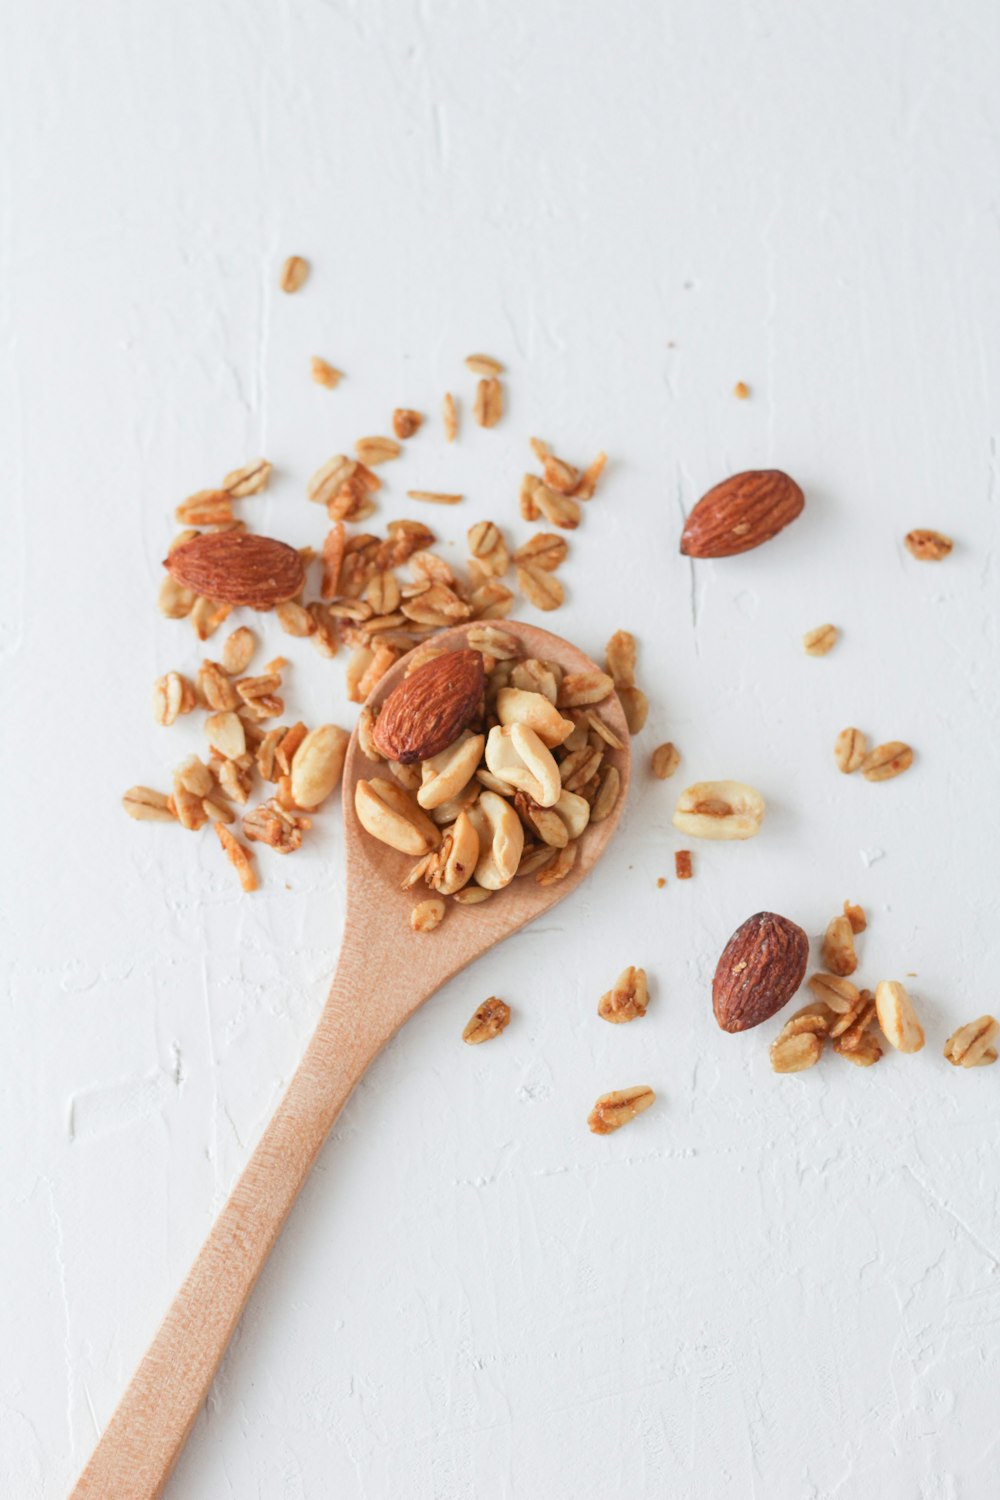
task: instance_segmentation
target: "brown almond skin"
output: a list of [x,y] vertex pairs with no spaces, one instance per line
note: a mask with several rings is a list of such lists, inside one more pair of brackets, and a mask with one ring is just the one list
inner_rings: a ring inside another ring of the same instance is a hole
[[681,554],[694,558],[717,558],[739,554],[753,549],[775,536],[800,514],[805,504],[802,489],[781,470],[742,471],[717,484],[700,499],[689,516],[683,531],[680,548]]
[[433,659],[403,679],[387,698],[378,716],[373,733],[374,744],[385,757],[405,765],[429,758],[453,743],[478,713],[485,685],[485,674],[482,655],[475,650],[459,650]]
[[713,982],[713,1010],[719,1026],[729,1033],[745,1031],[762,1023],[782,1008],[801,986],[807,968],[809,945],[806,933],[797,924],[775,913],[761,912],[747,919],[730,938],[719,960]]
[[230,531],[202,534],[174,549],[163,564],[176,581],[198,594],[220,602],[266,609],[291,599],[301,591],[305,581],[304,563],[296,549],[278,540],[250,533]]

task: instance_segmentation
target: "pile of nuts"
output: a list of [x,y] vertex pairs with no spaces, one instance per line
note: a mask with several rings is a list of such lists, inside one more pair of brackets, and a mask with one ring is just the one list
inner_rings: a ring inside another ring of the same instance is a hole
[[[376,714],[367,709],[359,726],[359,745],[370,762],[384,764],[386,773],[357,780],[354,804],[360,823],[373,838],[417,860],[401,882],[406,891],[424,886],[461,904],[479,904],[518,878],[531,877],[543,887],[558,883],[573,870],[583,830],[612,814],[620,794],[619,770],[605,755],[624,746],[598,710],[614,690],[610,676],[598,671],[565,674],[556,662],[524,658],[519,640],[494,625],[470,627],[465,649],[450,651],[431,643],[415,654],[404,676]],[[410,920],[416,931],[432,931],[444,916],[444,903],[420,902]]]

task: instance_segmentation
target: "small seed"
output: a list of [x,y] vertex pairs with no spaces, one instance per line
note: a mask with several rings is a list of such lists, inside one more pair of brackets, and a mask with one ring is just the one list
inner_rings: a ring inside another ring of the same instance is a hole
[[558,568],[565,559],[568,551],[568,543],[564,538],[552,533],[537,533],[513,553],[515,563],[551,572]]
[[233,520],[231,493],[225,489],[199,491],[176,507],[175,515],[179,524],[192,527],[223,525]]
[[296,293],[304,285],[309,273],[309,262],[304,258],[296,254],[287,258],[281,270],[279,281],[279,286],[282,291],[288,294]]
[[905,1053],[917,1052],[923,1047],[925,1036],[904,986],[896,981],[880,981],[876,989],[875,1002],[879,1024],[886,1038],[894,1048]]
[[454,505],[460,503],[464,496],[460,493],[434,492],[419,490],[407,490],[407,496],[411,499],[428,503],[447,505]]
[[227,474],[221,486],[234,498],[244,498],[260,492],[267,488],[272,471],[272,464],[266,459],[258,458]]
[[602,450],[584,472],[574,491],[575,498],[582,500],[588,500],[592,498],[599,480],[607,463],[607,456]]
[[911,766],[913,759],[913,750],[903,742],[888,742],[875,748],[866,756],[860,768],[865,779],[875,783],[893,778],[904,772]]
[[624,713],[630,734],[634,736],[644,728],[648,715],[648,700],[645,694],[639,689],[635,687],[621,687],[616,690]]
[[601,997],[598,1006],[598,1013],[600,1017],[614,1024],[623,1024],[646,1015],[649,1001],[648,984],[645,969],[628,966],[619,976],[612,988]]
[[524,564],[517,567],[517,583],[524,597],[537,608],[547,612],[559,608],[564,601],[564,590],[562,585],[552,572],[528,564]]
[[413,908],[410,917],[410,926],[413,931],[419,933],[428,933],[436,929],[442,921],[446,912],[445,902],[439,897],[434,897],[419,903]]
[[547,887],[559,883],[569,875],[575,866],[578,854],[578,846],[576,842],[570,842],[563,848],[557,851],[555,858],[537,873],[536,881],[540,886]]
[[314,472],[307,484],[306,493],[309,500],[321,504],[327,504],[334,500],[340,491],[354,476],[358,467],[357,462],[346,455],[338,454],[328,460]]
[[562,680],[557,701],[560,708],[567,708],[588,706],[601,702],[611,694],[614,685],[610,676],[597,670],[590,670],[581,672],[565,674]]
[[230,710],[213,714],[205,722],[204,728],[210,744],[214,750],[227,759],[234,760],[246,751],[246,737],[244,723],[236,713]]
[[193,710],[197,702],[195,691],[191,683],[179,673],[169,672],[158,679],[154,686],[153,697],[154,720],[161,725],[167,727],[174,723],[178,716],[186,714]]
[[366,466],[377,465],[399,457],[402,450],[399,443],[393,439],[383,436],[371,436],[358,439],[355,443],[355,451],[359,460]]
[[620,790],[620,773],[614,765],[605,765],[601,770],[597,793],[593,801],[591,811],[591,823],[602,822],[610,815],[617,803]]
[[846,728],[839,733],[835,742],[834,754],[837,765],[842,773],[849,774],[859,769],[866,759],[868,752],[866,736],[854,728]]
[[675,746],[672,742],[666,742],[658,747],[653,751],[651,763],[653,774],[659,779],[667,779],[674,774],[679,765],[681,757]]
[[193,591],[181,585],[168,574],[163,578],[158,595],[158,610],[165,618],[174,619],[186,618],[191,613],[197,597]]
[[454,893],[451,899],[462,905],[477,905],[491,898],[494,893],[490,890],[473,885],[469,885]]
[[846,1047],[839,1039],[835,1044],[834,1049],[838,1054],[855,1065],[861,1067],[868,1067],[873,1065],[881,1059],[883,1051],[877,1039],[870,1031],[866,1031],[857,1041],[853,1047]]
[[581,516],[580,508],[576,499],[561,494],[533,476],[529,476],[533,482],[531,497],[535,510],[545,516],[549,523],[563,529],[577,529]]
[[463,1041],[470,1045],[478,1045],[497,1037],[509,1024],[511,1014],[509,1004],[496,997],[490,997],[480,1005],[463,1030]]
[[845,901],[842,909],[850,924],[853,932],[856,936],[867,929],[867,920],[864,910],[858,905]]
[[853,929],[849,919],[844,915],[838,915],[831,920],[825,932],[822,947],[822,961],[826,969],[836,976],[848,976],[856,970],[858,961],[855,950]]
[[123,808],[130,817],[138,821],[157,821],[172,822],[176,821],[176,813],[170,809],[170,800],[166,794],[143,786],[134,786],[128,790],[122,799]]
[[908,533],[904,539],[904,543],[913,557],[922,561],[940,561],[954,549],[952,540],[938,531],[927,529],[915,529]]
[[216,833],[221,845],[237,872],[244,892],[252,892],[258,888],[258,880],[253,867],[251,852],[232,835],[221,821],[215,823]]
[[503,393],[500,381],[493,375],[479,380],[474,403],[474,415],[477,422],[482,428],[493,428],[500,420],[503,413]]
[[739,381],[735,384],[733,393],[737,399],[743,400],[748,399],[750,392],[749,386],[743,381]]
[[549,454],[543,461],[543,471],[544,481],[550,488],[563,495],[570,495],[574,493],[580,478],[579,471],[573,466],[553,454]]
[[634,637],[629,631],[617,630],[606,644],[606,666],[614,684],[617,689],[634,687],[637,650]]
[[770,1057],[772,1068],[776,1073],[788,1073],[802,1071],[812,1067],[820,1060],[823,1044],[821,1037],[810,1031],[788,1034],[784,1030],[770,1047]]
[[224,643],[222,654],[223,665],[227,673],[237,676],[245,672],[252,658],[256,645],[254,634],[248,627],[242,626],[231,633]]
[[466,357],[465,362],[466,367],[473,374],[483,377],[495,377],[504,373],[504,367],[499,361],[492,357],[484,354],[473,354]]
[[649,1086],[635,1086],[627,1089],[613,1091],[599,1097],[588,1119],[589,1128],[595,1134],[606,1135],[620,1128],[634,1119],[652,1105],[656,1096]]
[[343,377],[343,373],[323,358],[315,355],[310,359],[310,372],[312,380],[319,385],[328,389],[335,389]]
[[275,615],[282,630],[289,636],[300,638],[307,637],[314,633],[316,626],[314,619],[302,605],[293,601],[288,601],[277,606],[275,610]]
[[806,633],[803,638],[803,646],[806,653],[811,656],[823,656],[829,653],[837,641],[839,634],[837,627],[831,624],[825,624]]
[[836,974],[816,973],[809,978],[808,986],[818,1001],[824,1002],[830,1010],[839,1014],[848,1014],[857,1004],[860,997],[860,990],[847,978]]
[[393,413],[392,420],[393,431],[398,439],[405,440],[413,436],[421,427],[423,420],[422,416],[417,410],[402,408],[396,408]]
[[944,1048],[944,1056],[954,1065],[966,1068],[989,1065],[997,1061],[997,1049],[992,1045],[1000,1032],[1000,1022],[990,1015],[985,1015],[956,1029],[948,1039]]

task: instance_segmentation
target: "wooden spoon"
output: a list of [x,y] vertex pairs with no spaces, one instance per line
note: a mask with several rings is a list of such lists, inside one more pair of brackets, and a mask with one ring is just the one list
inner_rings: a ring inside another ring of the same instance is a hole
[[[335,977],[314,1034],[278,1108],[214,1226],[73,1491],[71,1500],[150,1500],[160,1494],[176,1462],[259,1275],[331,1127],[368,1066],[412,1013],[461,969],[571,893],[604,853],[624,805],[630,767],[628,726],[616,695],[600,704],[601,715],[626,748],[605,754],[621,775],[620,799],[610,816],[583,832],[575,866],[561,882],[546,887],[523,877],[478,906],[450,902],[440,929],[424,936],[410,931],[409,916],[419,894],[400,890],[400,880],[413,861],[367,836],[354,815],[354,790],[357,779],[378,773],[352,735],[344,770],[343,799],[346,838],[347,908],[344,938]],[[594,663],[565,640],[526,624],[503,621],[499,628],[520,640],[525,656],[553,660],[568,672],[593,671]],[[377,708],[404,674],[405,658],[385,675],[368,701]],[[464,625],[434,638],[450,649],[467,645]]]

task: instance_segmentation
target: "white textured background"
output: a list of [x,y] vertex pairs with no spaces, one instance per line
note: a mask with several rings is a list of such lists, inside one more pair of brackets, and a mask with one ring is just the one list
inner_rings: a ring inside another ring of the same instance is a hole
[[[158,729],[146,705],[154,676],[199,661],[187,626],[160,620],[152,607],[174,503],[260,451],[279,471],[268,495],[244,503],[255,525],[297,542],[319,541],[323,518],[302,496],[313,467],[408,403],[436,418],[392,470],[376,524],[403,513],[406,486],[463,488],[467,504],[433,519],[453,538],[487,515],[524,539],[514,500],[532,431],[580,461],[604,445],[613,459],[562,572],[572,597],[555,626],[596,653],[615,626],[635,629],[652,710],[623,836],[595,879],[555,915],[446,988],[396,1040],[346,1110],[268,1268],[168,1492],[180,1500],[475,1500],[668,1495],[693,1500],[987,1500],[1000,1488],[1000,1240],[996,1130],[1000,1070],[952,1071],[940,1055],[951,1027],[997,1005],[996,938],[1000,14],[988,0],[833,4],[819,0],[434,3],[41,0],[2,8],[0,207],[0,657],[5,724],[0,1222],[0,1493],[14,1500],[63,1497],[286,1083],[321,1005],[337,951],[343,896],[338,808],[294,860],[262,859],[267,889],[245,899],[211,838],[127,821],[117,799],[134,780],[156,784],[199,740],[195,724]],[[929,1035],[925,1053],[859,1072],[832,1056],[801,1078],[773,1076],[766,1049],[778,1023],[735,1039],[715,1028],[707,988],[718,952],[739,920],[771,906],[818,933],[848,895],[870,908],[861,974],[910,981]],[[807,513],[778,541],[747,557],[693,567],[676,554],[682,511],[728,471],[772,463],[790,469],[808,492]],[[675,883],[670,811],[683,783],[709,776],[739,776],[762,789],[771,810],[756,842],[696,849],[696,880]],[[507,361],[509,416],[446,452],[436,416],[443,389],[472,393],[460,359],[476,347]],[[845,723],[916,746],[914,770],[882,787],[836,774],[831,741]],[[289,708],[309,719],[347,718],[342,669],[271,633],[294,660]],[[595,1018],[596,997],[629,961],[649,967],[656,994],[646,1021],[616,1030]],[[656,1109],[609,1141],[584,1128],[597,1092],[642,1080],[659,1091]],[[501,1041],[473,1053],[459,1042],[465,1017],[491,991],[508,997],[516,1018]],[[912,562],[900,539],[915,524],[951,531],[956,553],[938,568]],[[294,250],[313,260],[313,279],[296,299],[275,291],[280,260]],[[807,660],[799,636],[829,617],[845,632],[832,657]],[[644,759],[668,736],[685,756],[674,783],[652,783]],[[348,372],[334,395],[307,380],[313,351]]]

